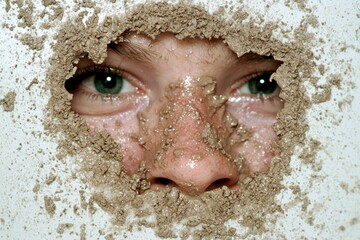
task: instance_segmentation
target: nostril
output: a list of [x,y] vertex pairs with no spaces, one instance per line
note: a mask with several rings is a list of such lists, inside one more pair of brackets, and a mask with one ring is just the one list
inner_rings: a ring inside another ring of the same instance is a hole
[[222,188],[220,187],[226,186],[230,187],[232,181],[230,180],[232,179],[226,178],[221,178],[223,179],[219,179],[215,181],[210,185],[207,187],[205,191],[209,191],[213,190],[217,188]]
[[155,178],[152,183],[152,184],[157,185],[161,185],[166,186],[171,184],[172,182],[173,181],[167,178],[158,177],[160,178]]

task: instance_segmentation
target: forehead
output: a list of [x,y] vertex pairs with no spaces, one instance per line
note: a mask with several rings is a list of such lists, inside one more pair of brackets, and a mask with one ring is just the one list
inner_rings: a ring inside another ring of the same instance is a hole
[[[188,37],[181,39],[177,38],[173,33],[168,32],[159,34],[155,38],[151,38],[141,33],[130,32],[124,35],[124,42],[129,46],[136,49],[140,55],[145,54],[151,61],[156,57],[167,60],[171,57],[177,57],[177,60],[181,60],[182,56],[193,61],[197,59],[202,62],[209,63],[221,62],[225,64],[235,63],[256,62],[272,61],[275,59],[271,56],[258,55],[258,54],[252,52],[248,52],[241,56],[237,56],[224,41],[223,39],[215,39],[193,38]],[[121,42],[120,47],[110,43],[110,48],[114,49],[118,48],[122,49]]]
[[220,56],[225,57],[228,59],[236,59],[235,53],[231,51],[229,47],[220,39],[212,39],[188,38],[180,39],[175,37],[173,33],[166,32],[168,33],[162,33],[157,36],[153,39],[143,34],[130,33],[125,36],[125,41],[133,44],[138,47],[145,49],[154,55],[164,55],[172,53],[179,56],[185,55],[186,57],[195,56],[199,57],[199,56],[208,58],[210,60],[214,60]]

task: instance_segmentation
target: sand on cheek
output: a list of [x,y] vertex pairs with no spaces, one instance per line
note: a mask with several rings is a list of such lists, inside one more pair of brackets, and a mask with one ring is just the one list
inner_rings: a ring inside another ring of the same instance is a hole
[[114,140],[118,145],[119,153],[123,155],[122,164],[123,169],[127,175],[131,175],[138,171],[140,167],[141,163],[144,158],[144,149],[141,145],[141,138],[139,134],[139,125],[135,110],[130,113],[121,113],[110,116],[82,116],[93,133],[104,131],[108,132]]
[[[256,172],[266,172],[268,171],[271,158],[275,156],[278,148],[277,143],[278,139],[273,129],[273,126],[276,122],[276,117],[277,111],[281,111],[282,105],[277,105],[267,100],[260,100],[260,102],[247,104],[248,103],[230,103],[228,106],[229,112],[231,112],[235,118],[243,127],[232,135],[236,135],[240,130],[246,138],[234,142],[237,143],[236,151],[240,153],[244,158],[247,164],[249,174]],[[266,114],[263,114],[264,110],[264,106],[266,106],[265,110]]]

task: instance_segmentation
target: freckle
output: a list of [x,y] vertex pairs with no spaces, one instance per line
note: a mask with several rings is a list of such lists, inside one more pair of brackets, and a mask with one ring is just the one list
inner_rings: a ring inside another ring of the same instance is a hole
[[120,120],[116,120],[114,124],[114,125],[116,128],[120,128],[122,124]]

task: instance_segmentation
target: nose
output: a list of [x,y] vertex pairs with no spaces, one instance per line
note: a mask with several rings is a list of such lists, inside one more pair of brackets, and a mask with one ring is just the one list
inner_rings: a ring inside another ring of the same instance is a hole
[[172,153],[173,157],[169,156],[166,160],[156,163],[154,167],[150,172],[149,180],[151,184],[151,188],[156,190],[165,186],[176,187],[182,191],[190,195],[197,195],[201,193],[225,186],[231,188],[235,187],[239,177],[238,171],[230,161],[217,153],[202,153],[190,148],[186,149],[174,149]]
[[239,172],[238,168],[231,158],[221,145],[227,141],[221,141],[215,128],[222,123],[210,119],[206,115],[206,109],[198,109],[204,106],[183,105],[179,104],[173,109],[174,115],[171,119],[177,119],[171,122],[171,131],[167,131],[167,134],[162,136],[162,143],[159,147],[156,155],[156,159],[152,167],[148,168],[148,178],[152,189],[158,189],[165,186],[176,187],[182,191],[190,195],[197,195],[201,193],[225,186],[231,188],[235,188],[239,177]]

